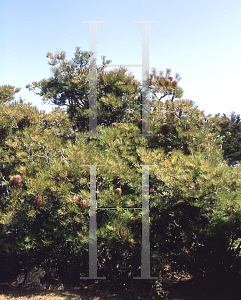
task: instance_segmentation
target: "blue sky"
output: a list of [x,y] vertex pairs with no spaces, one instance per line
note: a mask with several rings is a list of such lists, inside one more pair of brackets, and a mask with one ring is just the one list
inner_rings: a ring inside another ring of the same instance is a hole
[[[194,0],[145,1],[139,0],[128,1],[124,0],[89,1],[75,0],[43,0],[39,1],[21,0],[0,0],[0,85],[10,84],[22,88],[16,98],[20,97],[44,110],[51,111],[51,106],[43,105],[41,99],[25,88],[26,84],[50,77],[51,73],[46,56],[46,52],[66,51],[68,60],[72,58],[76,47],[89,51],[89,25],[80,21],[106,21],[97,25],[97,63],[101,62],[100,55],[105,55],[107,59],[111,59],[113,64],[142,64],[142,51],[141,24],[134,24],[133,21],[159,21],[150,25],[150,66],[163,71],[170,67],[174,76],[178,72],[182,78],[179,84],[184,90],[183,99],[193,100],[200,110],[204,110],[205,114],[225,113],[229,115],[231,111],[241,115],[241,96],[240,92],[241,74],[241,0],[204,0],[200,1]],[[130,68],[138,80],[141,80],[141,68]]]

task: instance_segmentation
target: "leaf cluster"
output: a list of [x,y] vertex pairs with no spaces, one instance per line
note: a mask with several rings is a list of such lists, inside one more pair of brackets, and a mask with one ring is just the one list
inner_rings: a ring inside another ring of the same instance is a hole
[[[70,64],[62,52],[54,56],[48,53],[54,74],[50,79],[32,84],[31,89],[39,88],[45,98],[54,99],[61,105],[60,98],[69,99],[68,113],[59,108],[50,113],[41,112],[27,104],[22,103],[1,104],[0,117],[0,226],[1,267],[11,270],[7,276],[22,269],[27,270],[40,264],[59,274],[64,282],[73,282],[81,276],[88,276],[89,218],[90,184],[90,165],[96,165],[96,196],[97,202],[98,270],[104,276],[127,279],[137,272],[141,262],[142,232],[142,165],[149,165],[150,246],[152,266],[151,272],[157,276],[168,264],[168,269],[178,271],[186,270],[194,275],[231,270],[239,256],[241,244],[240,227],[241,214],[240,205],[241,180],[238,168],[229,168],[223,156],[223,133],[221,124],[226,124],[224,118],[206,116],[190,100],[172,99],[162,103],[156,99],[151,102],[150,129],[153,136],[142,136],[139,124],[140,108],[135,102],[138,97],[139,83],[123,69],[106,72],[102,69],[98,71],[97,93],[101,124],[97,127],[101,135],[87,137],[73,128],[77,122],[87,131],[87,106],[76,105],[77,98],[88,101],[88,72],[89,54],[77,50],[74,58]],[[21,177],[21,185],[14,185],[12,178],[17,175]],[[111,126],[111,121],[124,121],[120,126]],[[160,78],[156,76],[156,84],[161,86]],[[71,102],[76,110],[77,114],[71,111]],[[132,117],[126,113],[132,111]],[[235,271],[240,270],[236,264]],[[236,127],[238,122],[233,122]]]

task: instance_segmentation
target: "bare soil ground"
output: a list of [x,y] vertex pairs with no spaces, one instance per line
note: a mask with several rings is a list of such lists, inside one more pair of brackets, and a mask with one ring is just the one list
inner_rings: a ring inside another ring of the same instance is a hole
[[[132,291],[128,290],[123,287],[100,288],[93,286],[86,286],[84,287],[73,288],[62,290],[42,291],[36,290],[28,291],[24,290],[10,289],[9,288],[4,291],[0,291],[0,300],[13,299],[18,299],[27,300],[31,299],[36,300],[80,300],[102,300],[111,299],[109,300],[116,299],[123,300],[144,299],[148,299],[148,298],[139,297],[135,297]],[[149,299],[163,299],[161,298],[156,298],[150,297]]]
[[77,287],[67,287],[61,290],[56,289],[50,290],[27,290],[10,288],[9,286],[0,286],[0,300],[15,299],[27,300],[31,299],[36,300],[105,300],[152,300],[156,299],[181,300],[241,300],[241,278],[235,278],[235,280],[229,278],[225,281],[217,279],[211,280],[196,280],[192,278],[188,278],[180,280],[170,287],[168,298],[158,296],[154,291],[150,294],[150,290],[140,291],[139,285],[134,292],[132,288],[122,285],[112,284],[110,281],[84,282]]
[[[77,287],[68,287],[64,289],[54,289],[49,291],[47,290],[28,290],[6,287],[0,289],[0,300],[13,299],[18,299],[27,300],[31,299],[36,300],[86,300],[107,300],[105,299],[114,300],[112,299],[121,300],[148,299],[150,291],[141,295],[136,295],[141,293],[132,291],[129,286],[128,288],[123,285],[112,284],[111,282],[107,281],[97,281],[93,283],[85,282],[81,284]],[[153,298],[152,296],[156,297],[153,292],[149,299],[163,299],[161,298]]]

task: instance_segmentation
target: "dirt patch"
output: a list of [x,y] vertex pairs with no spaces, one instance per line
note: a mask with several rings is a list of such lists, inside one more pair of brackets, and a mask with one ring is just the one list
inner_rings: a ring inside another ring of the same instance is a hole
[[[94,283],[92,284],[82,285],[79,287],[60,290],[45,291],[35,290],[31,290],[15,289],[8,287],[4,290],[0,290],[0,300],[15,299],[27,300],[31,299],[36,300],[83,300],[114,300],[121,300],[148,299],[149,295],[144,294],[142,295],[137,295],[139,291],[132,291],[131,289],[124,286],[113,286],[109,283]],[[149,297],[149,299],[163,299],[157,296],[156,298],[154,294]]]
[[70,286],[60,290],[56,289],[48,291],[49,290],[28,290],[12,288],[8,286],[0,286],[0,300],[14,299],[25,300],[33,299],[34,300],[115,300],[155,300],[163,299],[174,300],[230,300],[241,300],[241,282],[240,278],[228,278],[225,280],[220,280],[220,278],[210,279],[198,279],[181,276],[174,284],[170,286],[168,298],[158,296],[154,291],[149,288],[145,289],[145,282],[140,280],[140,283],[133,286],[129,286],[114,284],[109,280],[92,282],[86,281],[82,282],[79,287],[70,287]]

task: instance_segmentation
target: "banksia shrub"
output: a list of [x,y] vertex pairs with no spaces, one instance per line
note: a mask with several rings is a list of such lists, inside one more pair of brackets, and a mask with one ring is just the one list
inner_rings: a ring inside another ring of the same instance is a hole
[[171,81],[173,81],[173,77],[172,78],[171,76],[167,78]]
[[205,145],[206,144],[202,143],[200,145],[201,150],[203,151],[205,149]]
[[122,192],[122,189],[120,188],[116,188],[116,190],[115,191],[117,195],[121,196]]
[[165,82],[166,85],[169,86],[171,85],[171,82],[168,78]]
[[35,197],[35,205],[36,207],[41,209],[41,208],[43,204],[43,197],[41,195],[37,194]]
[[80,201],[82,209],[86,209],[88,207],[88,203],[87,200],[81,200],[81,203]]
[[166,135],[168,134],[168,128],[167,123],[164,123],[161,125],[163,134]]
[[16,188],[20,188],[22,185],[22,179],[21,175],[14,175],[10,180],[10,184],[16,187]]

